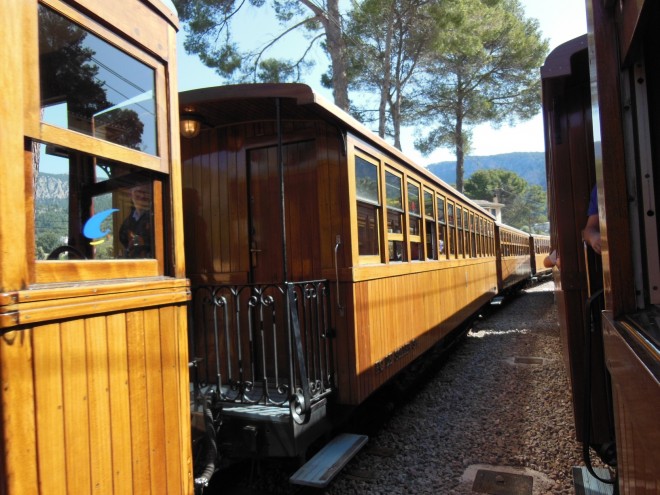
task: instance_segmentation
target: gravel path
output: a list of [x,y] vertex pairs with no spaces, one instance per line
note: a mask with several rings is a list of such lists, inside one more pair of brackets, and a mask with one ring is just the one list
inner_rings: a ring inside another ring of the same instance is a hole
[[[562,359],[556,306],[554,302],[553,285],[549,282],[533,287],[484,319],[477,322],[466,338],[450,355],[447,362],[415,396],[413,400],[397,409],[388,422],[325,490],[325,494],[456,494],[473,493],[472,485],[476,469],[482,467],[498,471],[511,471],[534,475],[534,494],[573,494],[571,467],[581,464],[581,446],[575,439],[571,402],[567,378]],[[517,364],[516,357],[519,361],[538,362],[542,364]]]

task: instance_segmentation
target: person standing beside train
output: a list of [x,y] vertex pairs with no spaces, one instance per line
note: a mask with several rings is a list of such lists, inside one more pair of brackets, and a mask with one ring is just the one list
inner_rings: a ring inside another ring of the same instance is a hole
[[601,238],[599,224],[597,189],[596,185],[592,188],[587,215],[587,222],[583,231],[583,238],[592,248],[597,254],[601,255]]

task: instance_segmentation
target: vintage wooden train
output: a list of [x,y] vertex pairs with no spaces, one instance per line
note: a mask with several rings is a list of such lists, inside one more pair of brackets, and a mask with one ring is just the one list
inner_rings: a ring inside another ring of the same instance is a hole
[[218,449],[228,455],[244,455],[301,456],[311,442],[344,418],[343,409],[357,406],[421,355],[448,338],[490,300],[546,271],[540,260],[550,252],[549,236],[534,236],[495,222],[495,217],[421,167],[303,84],[250,84],[199,89],[180,94],[181,118],[200,122],[200,130],[181,142],[187,272],[193,289],[192,356],[198,359],[195,373],[197,389],[220,428]]
[[[93,0],[1,1],[0,39],[5,47],[0,82],[4,97],[0,103],[0,384],[0,493],[191,493],[214,472],[219,454],[304,456],[308,446],[419,356],[455,333],[484,304],[537,274],[538,258],[549,250],[549,238],[534,237],[496,222],[492,215],[421,168],[303,85],[243,85],[177,94],[175,54],[176,15],[158,0],[126,0],[121,7]],[[212,437],[217,452],[204,447],[202,457],[192,455]]]
[[[552,244],[558,248],[561,268],[555,276],[564,354],[571,381],[577,436],[584,443],[587,465],[595,453],[616,469],[613,483],[618,485],[618,493],[630,495],[660,493],[660,429],[657,422],[660,409],[660,334],[658,330],[660,294],[660,266],[658,246],[658,174],[660,131],[660,63],[654,53],[660,34],[655,27],[660,19],[660,10],[656,1],[618,2],[587,0],[588,33],[558,47],[547,58],[542,70],[543,110],[546,133],[549,209],[552,228]],[[600,256],[583,239],[590,193],[595,186],[597,193],[597,209],[601,249]]]

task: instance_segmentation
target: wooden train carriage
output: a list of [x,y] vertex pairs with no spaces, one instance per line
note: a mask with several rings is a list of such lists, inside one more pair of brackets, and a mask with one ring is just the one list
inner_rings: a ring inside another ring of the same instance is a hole
[[[577,440],[599,445],[613,441],[612,421],[608,399],[609,383],[602,352],[602,340],[597,338],[587,348],[585,339],[590,330],[585,321],[589,319],[586,303],[591,294],[590,289],[593,284],[594,291],[599,287],[598,278],[602,279],[602,270],[593,256],[587,257],[582,238],[582,231],[586,223],[590,191],[595,181],[591,104],[588,62],[587,38],[585,34],[557,48],[548,56],[542,69],[547,158],[549,210],[553,238],[561,257],[561,268],[555,274],[556,291],[564,358],[570,378]],[[584,430],[585,416],[589,410],[590,429],[587,436]],[[591,371],[587,373],[585,369],[588,348],[590,352]],[[594,300],[594,312],[602,308],[602,304]],[[586,404],[585,393],[590,395],[590,404]]]
[[[182,112],[203,125],[199,134],[182,142],[183,179],[185,200],[187,265],[193,289],[224,285],[237,293],[246,283],[259,292],[266,286],[301,285],[302,280],[320,281],[328,301],[327,326],[320,333],[324,351],[332,355],[325,376],[310,376],[316,364],[307,366],[310,379],[322,393],[331,390],[340,404],[357,405],[408,364],[447,335],[497,293],[494,218],[405,157],[353,119],[300,84],[252,85],[202,89],[180,94]],[[273,297],[275,309],[265,318],[267,330],[241,328],[242,332],[266,337],[265,341],[236,336],[248,345],[237,348],[198,311],[195,322],[196,354],[205,353],[199,371],[202,379],[228,389],[248,390],[244,383],[256,375],[265,388],[276,380],[268,364],[251,365],[249,356],[268,355],[295,366],[297,358],[288,354],[287,340],[273,337],[277,310],[277,296]],[[243,373],[237,371],[238,362],[216,359],[225,350],[241,354]],[[246,311],[231,311],[229,332],[234,332],[237,319],[248,325]],[[316,363],[306,343],[304,318],[300,315],[305,363]],[[283,391],[295,388],[286,371],[279,371]],[[213,310],[215,321],[224,316]],[[274,394],[262,399],[273,403]]]
[[[1,1],[0,31],[3,61],[0,81],[3,94],[0,104],[0,393],[0,493],[10,495],[34,493],[193,493],[192,479],[186,308],[190,295],[184,267],[179,156],[178,118],[175,56],[177,20],[172,11],[157,0],[126,0],[119,9],[114,3],[89,0]],[[129,212],[132,193],[140,190],[136,204],[148,204],[140,232],[130,229],[132,243],[123,246],[121,222]]]
[[535,276],[540,276],[551,273],[552,269],[544,267],[544,260],[551,252],[551,241],[550,236],[534,234],[529,237],[530,242],[531,264],[531,273]]
[[531,262],[530,235],[527,233],[506,225],[501,224],[497,224],[496,227],[497,265],[498,285],[498,292],[503,292],[514,288],[520,284],[531,279]]
[[[558,287],[565,295],[557,300],[563,303],[564,320],[575,326],[584,310],[577,297],[565,297],[568,291],[585,293],[590,288],[602,286],[604,311],[597,311],[591,321],[596,331],[602,326],[603,339],[592,339],[592,358],[606,365],[609,375],[605,381],[594,372],[578,375],[586,340],[568,332],[566,345],[571,367],[574,399],[582,397],[575,389],[590,383],[613,397],[613,408],[619,494],[650,494],[659,492],[660,432],[657,421],[660,404],[660,338],[657,325],[660,279],[658,247],[658,149],[660,105],[659,91],[660,65],[654,53],[660,34],[656,28],[660,13],[657,2],[646,1],[617,3],[587,0],[589,35],[564,44],[549,57],[543,70],[544,106],[548,155],[548,173],[553,185],[552,197],[557,239],[562,259]],[[586,261],[580,241],[580,231],[586,222],[586,206],[591,188],[595,183],[597,190],[602,256],[594,256],[588,247]],[[598,408],[592,416],[592,435],[598,435],[598,420],[607,420],[607,403],[594,403],[595,392],[591,401],[583,403],[583,409]]]

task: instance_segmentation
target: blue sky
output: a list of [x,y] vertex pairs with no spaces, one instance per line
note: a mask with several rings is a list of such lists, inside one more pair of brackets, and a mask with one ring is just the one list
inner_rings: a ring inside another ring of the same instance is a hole
[[[550,50],[569,40],[586,33],[586,14],[584,1],[579,0],[521,0],[527,16],[538,19],[544,37],[549,40]],[[542,118],[540,114],[530,120],[512,127],[505,126],[495,130],[486,124],[474,129],[474,143],[471,155],[479,156],[521,151],[544,151]],[[211,69],[204,66],[197,57],[186,54],[183,45],[185,30],[181,29],[177,36],[178,40],[178,79],[180,91],[223,84],[221,78]],[[276,20],[270,18],[266,12],[253,10],[244,28],[247,36],[256,43],[277,32]],[[438,150],[426,158],[414,150],[412,143],[414,136],[411,130],[405,130],[402,139],[410,144],[403,144],[403,151],[420,165],[455,159],[454,154],[447,150]],[[318,73],[309,75],[305,82],[330,101],[333,101],[330,92],[319,85]],[[323,55],[319,50],[318,55],[319,60],[318,65],[321,70],[327,66],[327,60],[323,59]]]

